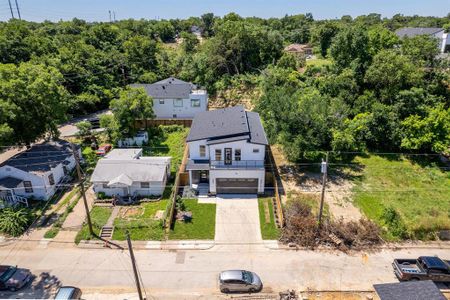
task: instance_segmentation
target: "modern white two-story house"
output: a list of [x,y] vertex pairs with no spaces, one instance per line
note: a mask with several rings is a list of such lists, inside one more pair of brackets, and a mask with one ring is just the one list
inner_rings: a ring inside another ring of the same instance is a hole
[[[32,147],[18,154],[7,160],[0,165],[0,199],[3,205],[13,205],[19,202],[26,203],[26,199],[31,198],[38,200],[48,200],[54,195],[58,187],[58,183],[64,182],[64,180],[75,167],[75,158],[73,154],[71,144],[65,141],[60,140],[33,145]],[[81,157],[81,152],[80,147],[76,147],[79,157]]]
[[191,188],[201,190],[207,188],[210,194],[232,193],[236,194],[247,193],[264,193],[265,179],[265,152],[268,142],[258,113],[246,111],[242,105],[228,108],[198,113],[194,118],[190,132],[187,138],[189,150],[189,159],[186,169],[189,173],[190,184]]
[[206,90],[200,89],[194,84],[170,77],[164,80],[151,84],[132,84],[131,87],[140,87],[145,89],[148,95],[153,98],[153,109],[157,120],[158,119],[193,119],[198,112],[206,111],[208,107],[208,96]]

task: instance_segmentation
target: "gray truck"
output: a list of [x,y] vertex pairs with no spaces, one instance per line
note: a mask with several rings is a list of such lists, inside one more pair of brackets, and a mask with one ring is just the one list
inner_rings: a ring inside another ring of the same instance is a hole
[[394,272],[397,278],[401,281],[427,280],[431,280],[435,282],[439,282],[450,283],[450,260],[443,260],[438,257],[432,256],[422,256],[417,259],[395,259],[393,263]]

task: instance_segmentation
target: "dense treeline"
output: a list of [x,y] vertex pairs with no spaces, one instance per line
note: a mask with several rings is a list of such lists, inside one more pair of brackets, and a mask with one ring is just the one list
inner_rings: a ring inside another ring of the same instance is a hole
[[[436,59],[437,50],[436,41],[424,36],[400,41],[392,31],[404,26],[449,27],[450,15],[445,18],[396,15],[389,19],[373,14],[354,18],[345,15],[339,20],[314,20],[311,14],[266,19],[256,18],[243,18],[232,12],[222,18],[209,14],[185,20],[127,20],[111,23],[90,23],[80,20],[35,23],[17,20],[0,23],[0,144],[29,143],[42,136],[57,134],[56,126],[69,117],[108,107],[113,99],[120,99],[127,84],[138,82],[146,83],[172,76],[204,85],[212,94],[242,79],[262,91],[260,98],[254,100],[257,109],[263,117],[270,140],[282,144],[292,161],[307,158],[310,151],[325,150],[403,149],[408,150],[445,151],[449,144],[449,63]],[[305,62],[283,53],[283,47],[292,42],[313,44],[315,55],[330,60],[328,64],[303,68]],[[201,27],[203,39],[202,43],[189,31],[193,25]],[[174,42],[182,40],[180,47]]]

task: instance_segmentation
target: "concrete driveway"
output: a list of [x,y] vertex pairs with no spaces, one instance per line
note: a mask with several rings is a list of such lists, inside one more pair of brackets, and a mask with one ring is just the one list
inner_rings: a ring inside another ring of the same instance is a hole
[[257,247],[263,247],[259,219],[258,203],[256,195],[219,195],[216,200],[216,215],[215,238],[216,247],[239,248],[251,249]]

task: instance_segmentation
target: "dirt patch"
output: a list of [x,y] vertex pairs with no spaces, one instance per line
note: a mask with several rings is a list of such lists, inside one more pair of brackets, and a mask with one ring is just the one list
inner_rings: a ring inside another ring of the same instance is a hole
[[158,210],[155,214],[154,218],[155,220],[159,220],[163,219],[164,213],[166,211],[162,210]]
[[[322,188],[322,175],[319,171],[319,165],[317,165],[317,172],[311,171],[311,164],[303,164],[294,165],[288,162],[285,158],[279,146],[272,146],[272,151],[281,179],[285,193],[282,199],[284,203],[288,200],[286,196],[290,193],[306,193],[320,196]],[[359,209],[353,205],[351,198],[352,194],[352,189],[354,185],[351,181],[343,177],[330,175],[328,178],[325,196],[325,201],[329,208],[330,212],[334,218],[339,219],[341,218],[345,221],[356,221],[363,217]]]
[[375,294],[374,292],[304,292],[300,294],[310,300],[337,300],[335,299],[344,300],[360,300],[379,299]]
[[119,214],[119,218],[123,219],[135,217],[143,214],[144,211],[142,207],[122,207],[120,210]]

